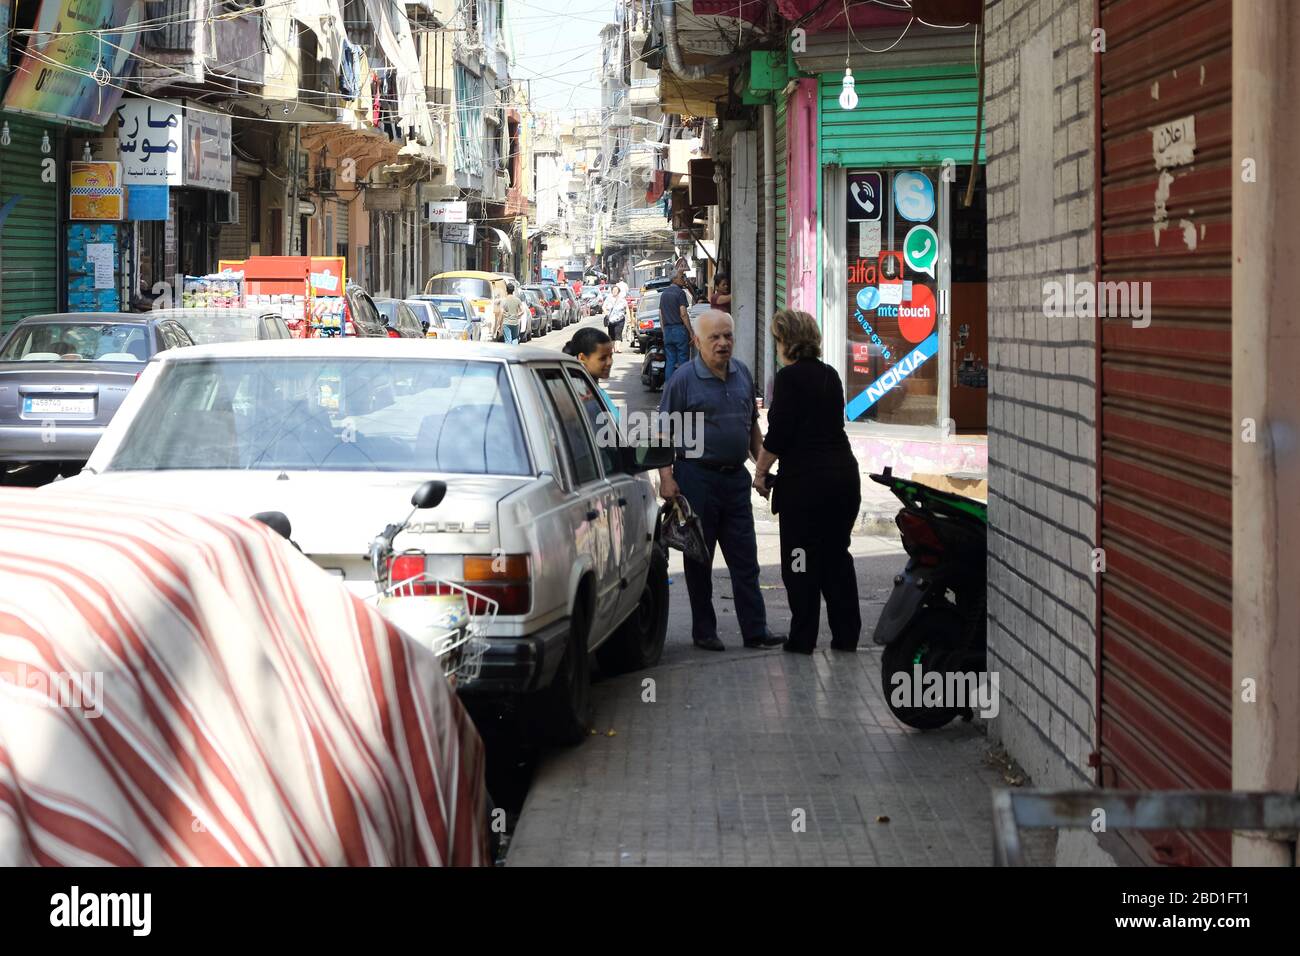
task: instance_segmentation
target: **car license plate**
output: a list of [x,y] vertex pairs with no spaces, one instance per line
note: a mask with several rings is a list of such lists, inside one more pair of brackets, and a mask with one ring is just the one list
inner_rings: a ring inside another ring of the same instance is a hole
[[94,398],[36,398],[26,397],[24,401],[24,412],[28,414],[94,414]]

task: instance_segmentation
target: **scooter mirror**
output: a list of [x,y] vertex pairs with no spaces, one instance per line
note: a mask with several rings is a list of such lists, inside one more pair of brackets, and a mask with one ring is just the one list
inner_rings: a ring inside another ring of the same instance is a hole
[[435,507],[444,499],[447,488],[446,483],[438,480],[430,480],[421,484],[412,496],[411,503],[416,509],[427,509]]

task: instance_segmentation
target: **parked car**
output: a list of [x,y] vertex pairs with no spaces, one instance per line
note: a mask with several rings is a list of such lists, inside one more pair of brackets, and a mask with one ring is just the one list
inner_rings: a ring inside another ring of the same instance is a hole
[[391,298],[374,299],[375,304],[385,322],[387,336],[391,338],[425,338],[425,331],[420,320],[408,305],[402,300]]
[[525,286],[523,292],[531,296],[539,303],[543,310],[545,318],[544,332],[549,332],[563,327],[561,307],[557,296],[553,301],[554,286],[549,287],[543,284]]
[[403,301],[412,311],[420,322],[425,338],[459,341],[469,341],[473,325],[467,322],[459,322],[454,329],[448,325],[435,303],[429,299],[411,298]]
[[552,320],[555,327],[562,328],[567,324],[564,302],[559,291],[559,285],[554,282],[543,282],[538,284],[542,292],[543,297],[552,313]]
[[661,319],[659,305],[659,291],[647,291],[642,294],[637,305],[635,317],[634,336],[633,340],[636,348],[639,352],[644,352],[654,335],[661,330]]
[[386,320],[380,313],[373,298],[359,284],[348,282],[345,288],[345,305],[346,313],[344,329],[346,336],[389,338]]
[[528,287],[521,287],[516,293],[525,304],[530,313],[530,332],[529,337],[543,335],[551,331],[551,312],[537,291]]
[[[388,622],[264,525],[241,516],[194,512],[228,503],[215,483],[168,503],[104,501],[94,491],[0,489],[0,593],[7,612],[0,615],[6,682],[18,667],[19,685],[0,688],[0,739],[6,742],[0,801],[0,866],[175,866],[489,865],[488,814],[483,771],[483,743],[443,674],[443,662],[426,646]],[[197,421],[198,396],[187,395],[171,422]],[[278,344],[284,362],[304,343],[299,341]]]
[[576,323],[580,318],[578,302],[576,297],[571,288],[566,284],[560,284],[557,289],[565,310],[566,320],[565,318],[566,325]]
[[458,338],[462,336],[469,341],[479,341],[484,334],[482,322],[469,299],[458,295],[417,295],[412,297],[411,301],[427,301],[436,308],[445,326],[451,333],[451,338]]
[[454,271],[435,275],[428,280],[423,291],[426,294],[463,296],[470,300],[480,320],[489,324],[494,321],[495,303],[506,296],[506,281],[494,273],[478,271]]
[[603,310],[603,306],[604,296],[601,290],[594,288],[584,289],[580,298],[587,305],[588,314],[601,314]]
[[15,480],[25,483],[44,483],[59,474],[75,474],[87,459],[148,361],[158,353],[194,345],[188,331],[170,314],[78,313],[37,315],[19,321],[0,344],[0,481]]
[[590,704],[587,654],[594,652],[609,671],[644,668],[658,661],[667,629],[667,563],[655,544],[656,492],[644,472],[671,462],[670,447],[627,447],[613,432],[600,391],[578,361],[550,349],[481,343],[309,341],[208,346],[168,354],[151,364],[80,476],[60,483],[87,495],[138,498],[158,503],[206,501],[235,514],[282,511],[302,552],[362,596],[374,591],[373,571],[363,556],[376,531],[406,512],[413,490],[430,478],[447,482],[446,499],[398,536],[394,579],[425,572],[463,585],[498,603],[479,677],[461,686],[462,694],[493,703],[518,696],[552,740],[577,742],[586,736]]
[[254,308],[183,309],[154,310],[150,313],[154,318],[173,318],[185,328],[194,344],[213,344],[230,341],[261,341],[287,339],[292,337],[284,318],[278,313]]

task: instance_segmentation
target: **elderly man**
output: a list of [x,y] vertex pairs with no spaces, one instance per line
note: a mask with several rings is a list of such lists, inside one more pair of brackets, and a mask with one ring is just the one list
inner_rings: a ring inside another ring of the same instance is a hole
[[697,317],[695,343],[700,355],[689,361],[666,384],[659,411],[669,414],[668,421],[679,421],[689,415],[701,417],[699,457],[688,457],[680,447],[673,467],[660,469],[660,494],[666,501],[684,495],[700,518],[709,555],[708,564],[685,559],[685,576],[692,613],[692,636],[696,647],[716,651],[726,650],[717,635],[717,619],[712,604],[712,561],[715,545],[720,545],[731,577],[734,602],[744,647],[775,647],[785,642],[767,630],[765,608],[759,588],[759,568],[746,458],[757,458],[763,437],[758,425],[753,378],[744,364],[733,359],[734,325],[730,315],[711,309]]

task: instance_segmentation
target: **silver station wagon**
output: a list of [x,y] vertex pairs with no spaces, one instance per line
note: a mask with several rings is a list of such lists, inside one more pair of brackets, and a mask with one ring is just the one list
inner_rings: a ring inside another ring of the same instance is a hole
[[549,740],[574,743],[586,735],[589,716],[589,654],[596,654],[603,670],[624,671],[651,666],[661,655],[667,624],[667,566],[654,541],[657,500],[646,472],[671,460],[667,447],[629,447],[608,424],[601,393],[577,360],[541,348],[427,340],[312,339],[203,346],[163,354],[145,370],[80,475],[59,483],[66,490],[184,504],[244,515],[278,510],[290,520],[292,538],[307,556],[364,597],[375,592],[375,572],[365,556],[372,538],[408,513],[413,492],[428,479],[448,485],[440,505],[418,512],[395,540],[392,580],[418,577],[456,582],[497,604],[479,676],[460,689],[467,697],[515,699]]

